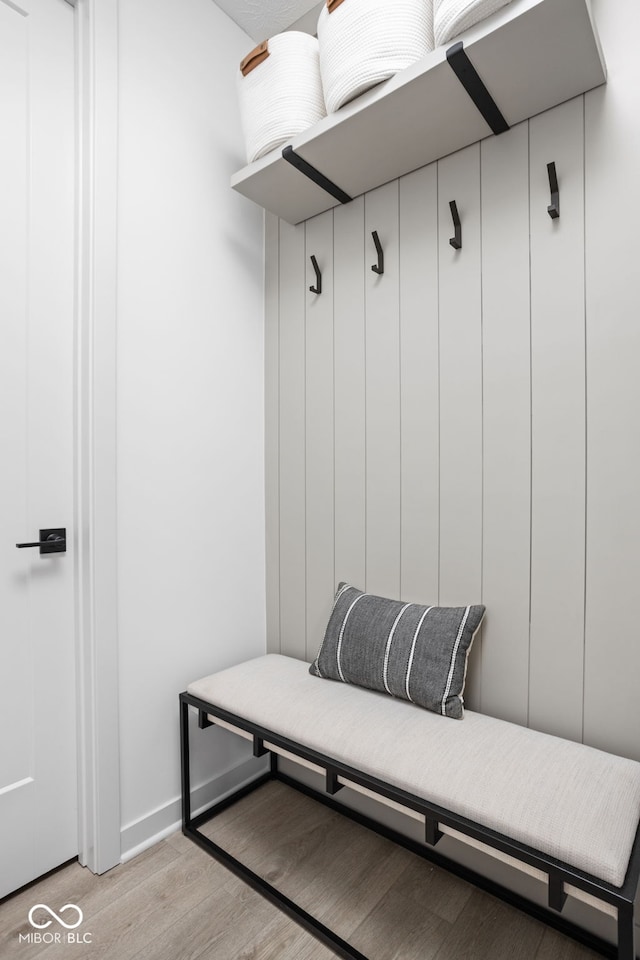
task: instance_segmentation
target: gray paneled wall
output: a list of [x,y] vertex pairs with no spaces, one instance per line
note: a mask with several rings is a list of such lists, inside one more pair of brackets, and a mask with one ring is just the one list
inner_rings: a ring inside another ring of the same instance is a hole
[[[582,739],[582,710],[585,583],[586,374],[585,369],[584,154],[583,101],[580,97],[530,121],[531,298],[532,442],[531,634],[530,643],[529,713],[531,726],[578,740]],[[552,150],[558,171],[563,171],[560,220],[552,225],[543,205],[550,192],[545,166]]]
[[[620,165],[639,201],[635,171],[640,160],[640,136],[635,128],[635,165],[624,153],[623,114],[631,115],[632,95],[612,77],[607,87],[575,100],[296,227],[266,216],[266,358],[268,649],[310,660],[318,650],[338,580],[404,600],[455,605],[484,601],[488,610],[485,626],[469,660],[467,706],[640,759],[639,652],[633,605],[640,580],[640,430],[640,379],[635,373],[640,341],[631,251],[615,256],[624,231],[622,187],[615,174]],[[550,220],[547,164],[554,159],[559,173],[561,218]],[[462,221],[462,250],[453,250],[449,201],[456,200]],[[374,274],[373,229],[380,235],[385,255],[384,276]],[[313,295],[312,253],[322,269],[322,295]],[[604,28],[622,44],[620,28],[612,11]],[[612,187],[620,202],[619,221],[606,199]],[[612,144],[600,142],[605,129]]]
[[529,253],[529,126],[523,123],[505,138],[493,138],[482,143],[483,160],[481,190],[482,217],[483,451],[483,535],[482,540],[483,602],[491,611],[487,644],[481,643],[483,685],[482,700],[494,705],[494,712],[523,724],[528,724],[530,579],[531,562],[531,389]]

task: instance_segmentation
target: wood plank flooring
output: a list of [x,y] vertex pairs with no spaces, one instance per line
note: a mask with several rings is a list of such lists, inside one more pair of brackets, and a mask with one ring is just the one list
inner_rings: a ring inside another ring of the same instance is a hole
[[[597,955],[505,904],[280,783],[273,781],[227,810],[203,828],[207,834],[374,960],[595,960]],[[330,960],[335,955],[178,832],[125,864],[100,877],[73,863],[0,904],[0,956],[5,960],[62,960],[72,956],[78,960]],[[28,911],[39,902],[58,910],[67,903],[78,904],[85,916],[78,933],[91,934],[91,943],[68,944],[19,942],[19,934],[29,934]]]

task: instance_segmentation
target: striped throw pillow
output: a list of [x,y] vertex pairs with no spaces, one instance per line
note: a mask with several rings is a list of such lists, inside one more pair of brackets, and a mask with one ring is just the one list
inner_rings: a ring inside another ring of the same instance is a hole
[[463,692],[468,654],[485,612],[485,606],[449,607],[429,606],[392,600],[369,594],[345,583],[340,583],[323,642],[315,661],[310,665],[310,673],[316,676],[359,685],[410,701],[444,716],[460,719],[464,716]]

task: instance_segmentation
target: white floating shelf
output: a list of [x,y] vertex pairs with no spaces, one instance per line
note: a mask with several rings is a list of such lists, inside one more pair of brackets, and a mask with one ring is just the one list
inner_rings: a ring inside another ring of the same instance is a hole
[[[446,52],[453,44],[437,48],[423,59],[311,127],[289,144],[296,154],[352,198],[493,134],[448,62]],[[456,39],[463,41],[465,52],[509,126],[513,125],[606,82],[606,71],[588,0],[512,0],[511,4]],[[335,206],[340,202],[286,161],[280,148],[239,171],[230,182],[234,189],[294,225]]]

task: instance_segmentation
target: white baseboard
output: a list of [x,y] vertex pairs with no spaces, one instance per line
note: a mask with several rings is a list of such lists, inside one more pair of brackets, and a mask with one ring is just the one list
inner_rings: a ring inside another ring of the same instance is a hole
[[[181,798],[177,797],[141,818],[121,828],[121,863],[128,861],[181,828]],[[223,799],[240,788],[261,776],[269,768],[265,760],[264,769],[256,769],[256,762],[254,758],[249,758],[222,774],[215,777],[193,790],[191,796],[192,814],[196,815],[214,802]]]

